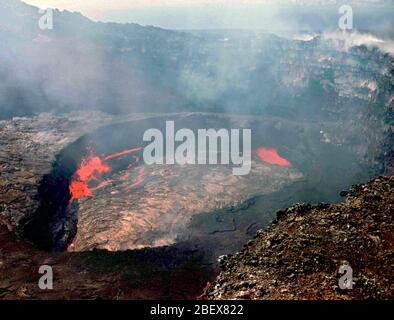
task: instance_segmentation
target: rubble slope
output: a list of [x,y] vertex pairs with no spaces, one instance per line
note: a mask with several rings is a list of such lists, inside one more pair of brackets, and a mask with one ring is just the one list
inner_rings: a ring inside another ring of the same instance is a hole
[[[242,251],[232,256],[220,257],[223,270],[215,282],[207,290],[206,294],[211,299],[384,299],[394,299],[394,234],[394,176],[390,177],[379,177],[364,185],[355,185],[348,191],[344,191],[340,194],[348,197],[345,203],[332,205],[324,204],[298,204],[277,213],[277,218],[270,227],[263,231],[259,231],[254,239],[247,243]],[[339,266],[349,264],[353,270],[353,289],[339,289]]]

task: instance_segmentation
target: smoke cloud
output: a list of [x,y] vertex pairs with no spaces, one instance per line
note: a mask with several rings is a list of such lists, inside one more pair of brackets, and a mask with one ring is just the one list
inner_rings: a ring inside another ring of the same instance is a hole
[[[16,0],[4,0],[0,5],[0,118],[29,115],[48,111],[67,112],[73,110],[100,110],[112,113],[188,111],[217,111],[259,113],[265,112],[268,107],[274,108],[292,103],[296,91],[301,89],[312,97],[308,90],[320,90],[320,84],[314,85],[306,68],[299,70],[297,63],[290,67],[288,52],[295,52],[294,61],[303,61],[302,44],[286,40],[260,30],[216,30],[180,32],[130,24],[96,23],[76,13],[54,10],[54,30],[39,30],[38,25],[39,16],[38,9]],[[236,15],[229,9],[224,10],[220,23],[233,26],[242,25],[247,29],[254,29],[258,26],[252,21],[264,20],[269,33],[279,33],[290,28],[300,35],[303,25],[296,19],[288,19],[279,6],[269,3],[271,10],[266,12],[257,10],[250,14],[252,4]],[[393,53],[393,42],[389,38],[357,32],[344,35],[335,31],[324,31],[321,40],[329,42],[344,42],[346,50],[355,45],[375,46],[385,52]],[[290,17],[296,17],[295,10]],[[302,39],[311,41],[312,37]]]
[[335,32],[327,32],[323,33],[322,38],[327,41],[331,41],[337,44],[336,46],[338,50],[348,50],[355,46],[359,46],[363,45],[372,48],[378,48],[383,52],[388,53],[394,56],[394,40],[384,39],[380,38],[371,34],[356,32],[358,31],[345,33],[338,31]]

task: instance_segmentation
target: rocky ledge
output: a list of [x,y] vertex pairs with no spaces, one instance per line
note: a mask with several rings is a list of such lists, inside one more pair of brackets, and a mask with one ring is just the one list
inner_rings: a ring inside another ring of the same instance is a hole
[[[258,232],[254,240],[247,243],[242,251],[230,256],[221,256],[220,261],[223,270],[215,282],[208,287],[205,294],[208,299],[388,299],[394,299],[394,176],[389,177],[379,177],[364,185],[355,185],[348,191],[343,191],[340,195],[348,197],[345,203],[331,205],[327,204],[312,205],[308,204],[298,204],[277,213],[277,218],[268,229]],[[349,265],[353,272],[353,289],[343,289],[339,288],[339,280],[342,276],[339,272],[341,265]]]

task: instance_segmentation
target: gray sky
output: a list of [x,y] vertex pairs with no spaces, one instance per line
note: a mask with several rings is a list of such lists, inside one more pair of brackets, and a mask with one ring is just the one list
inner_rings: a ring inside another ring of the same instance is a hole
[[276,18],[284,8],[291,6],[305,8],[311,5],[323,6],[330,5],[339,7],[343,2],[355,5],[362,3],[394,3],[394,0],[266,0],[150,0],[24,0],[25,2],[42,7],[51,7],[73,11],[77,11],[94,20],[121,22],[133,22],[145,25],[152,25],[170,29],[207,29],[224,28],[267,29],[272,30],[283,29],[285,21]]

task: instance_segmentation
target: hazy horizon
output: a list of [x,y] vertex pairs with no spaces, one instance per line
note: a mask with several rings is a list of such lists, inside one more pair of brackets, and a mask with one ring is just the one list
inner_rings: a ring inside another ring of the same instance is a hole
[[379,23],[386,24],[386,21],[394,11],[394,4],[384,0],[355,0],[351,1],[335,0],[305,0],[301,1],[291,0],[276,1],[272,0],[220,0],[215,2],[203,0],[158,0],[144,1],[140,0],[108,1],[87,0],[80,2],[69,0],[24,0],[23,2],[43,8],[50,7],[74,12],[78,12],[95,21],[125,23],[137,23],[143,25],[150,25],[168,29],[187,30],[242,29],[276,31],[285,31],[297,29],[316,29],[335,28],[337,23],[339,6],[345,3],[351,3],[354,7],[355,23],[366,20],[370,11],[374,10],[383,17]]

